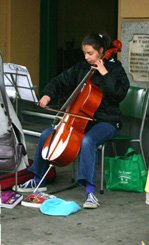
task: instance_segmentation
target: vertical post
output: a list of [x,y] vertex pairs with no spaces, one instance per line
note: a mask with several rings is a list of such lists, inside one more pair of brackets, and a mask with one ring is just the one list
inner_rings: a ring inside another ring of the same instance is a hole
[[49,81],[50,79],[56,75],[56,71],[57,55],[56,56],[57,50],[57,0],[41,0],[40,3],[40,65],[39,72],[40,72],[39,76],[40,80],[39,87],[40,93],[42,90]]

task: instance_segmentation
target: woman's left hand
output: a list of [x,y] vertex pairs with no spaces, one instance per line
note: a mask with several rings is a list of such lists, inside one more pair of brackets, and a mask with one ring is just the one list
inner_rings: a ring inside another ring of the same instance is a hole
[[92,66],[92,68],[97,70],[101,75],[104,75],[108,73],[108,72],[105,66],[104,65],[103,60],[99,59],[101,60],[96,61],[94,65],[96,66]]

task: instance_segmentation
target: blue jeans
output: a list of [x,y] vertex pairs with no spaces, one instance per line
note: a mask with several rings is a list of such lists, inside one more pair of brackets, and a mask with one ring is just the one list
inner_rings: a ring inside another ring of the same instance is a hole
[[[92,184],[95,184],[96,178],[96,160],[97,146],[98,146],[104,143],[115,135],[116,135],[118,130],[114,126],[109,123],[102,122],[93,126],[85,135],[82,141],[80,152],[80,162],[78,171],[78,175],[77,179],[79,183],[86,184],[84,183],[88,182]],[[38,146],[37,146],[32,166],[28,169],[30,171],[35,174],[38,178],[42,178],[49,166],[49,161],[43,159],[41,155],[42,149],[45,142],[45,141],[50,134],[52,130],[52,128],[50,127],[43,131],[39,139]]]
[[100,122],[92,127],[85,135],[85,136],[82,141],[80,153],[80,161],[79,166],[77,179],[80,184],[86,185],[86,183],[91,183],[89,184],[95,185],[96,181],[96,166],[97,158],[96,160],[97,154],[97,148],[98,146],[103,144],[117,134],[118,130],[118,129],[111,124],[106,122]]
[[[35,153],[33,162],[32,166],[27,169],[39,178],[41,179],[47,170],[49,166],[50,162],[48,160],[44,160],[41,155],[42,149],[47,138],[50,134],[52,130],[52,127],[50,127],[43,131],[39,139],[37,147]],[[43,182],[44,184],[44,181]]]

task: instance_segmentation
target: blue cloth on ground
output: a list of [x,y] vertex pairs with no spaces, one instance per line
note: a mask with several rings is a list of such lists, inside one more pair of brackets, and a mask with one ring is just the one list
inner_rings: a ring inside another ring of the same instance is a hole
[[72,201],[66,201],[62,199],[58,198],[53,198],[45,201],[40,205],[40,209],[41,213],[53,216],[67,216],[80,210],[81,209],[79,205],[76,202]]

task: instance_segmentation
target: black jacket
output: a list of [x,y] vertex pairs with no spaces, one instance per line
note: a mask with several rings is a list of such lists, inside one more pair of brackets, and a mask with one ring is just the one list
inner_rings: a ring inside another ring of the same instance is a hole
[[[123,100],[127,93],[127,91],[130,85],[129,81],[120,61],[115,60],[112,58],[104,63],[108,71],[107,75],[102,76],[99,72],[96,71],[91,78],[92,82],[98,86],[102,90],[103,94],[103,98],[101,104],[93,116],[99,121],[116,122],[116,123],[120,121],[120,116],[119,103]],[[82,80],[90,69],[90,65],[85,61],[81,61],[69,69],[66,70],[56,77],[51,80],[47,85],[43,91],[42,95],[48,95],[53,99],[57,99],[62,96],[69,95],[73,92],[76,87]]]

